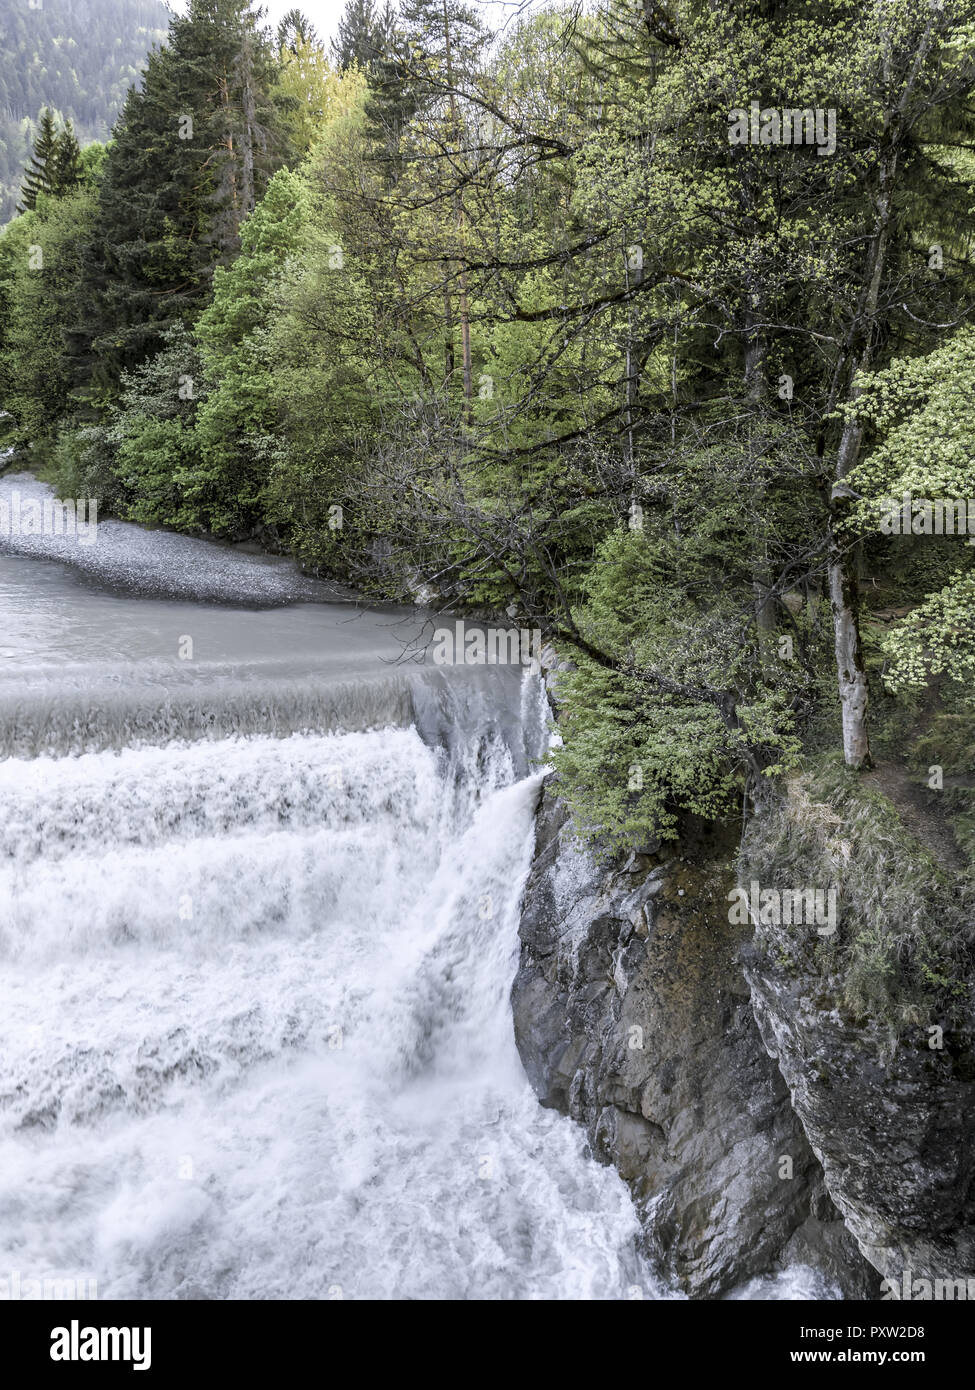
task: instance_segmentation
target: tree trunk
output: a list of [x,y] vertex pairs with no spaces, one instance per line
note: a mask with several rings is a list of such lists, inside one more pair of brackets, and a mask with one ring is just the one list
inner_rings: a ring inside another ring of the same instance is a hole
[[[837,455],[834,486],[832,490],[828,567],[829,587],[834,623],[834,644],[842,716],[844,755],[847,766],[857,769],[871,766],[867,724],[868,690],[859,629],[859,547],[843,537],[841,527],[850,502],[844,481],[859,459],[863,428],[854,416],[844,424]],[[849,401],[857,398],[856,373],[869,370],[873,358],[880,293],[889,239],[900,144],[906,125],[906,115],[924,59],[931,45],[933,18],[927,24],[896,104],[886,111],[884,139],[877,165],[876,221],[869,245],[860,305],[849,338]],[[883,36],[883,90],[890,90],[892,73],[891,36]]]
[[242,56],[242,101],[244,122],[243,137],[241,190],[242,218],[250,214],[256,206],[256,199],[254,169],[254,148],[256,129],[256,107],[254,90],[250,39],[245,40]]
[[[831,502],[828,562],[828,582],[834,626],[834,646],[842,719],[844,758],[847,766],[856,769],[872,766],[867,728],[868,688],[859,628],[859,545],[843,538],[840,526],[848,502],[843,487],[834,487]],[[837,455],[836,478],[840,485],[856,462],[859,454],[862,430],[854,418],[845,424]],[[865,366],[870,354],[867,348],[860,363]],[[882,239],[878,250],[882,255]]]
[[[745,316],[745,378],[746,394],[753,411],[753,429],[762,421],[763,404],[766,396],[765,363],[767,352],[767,338],[763,328],[756,328],[762,321],[762,299],[759,291],[750,285],[748,295],[748,306]],[[752,537],[752,585],[756,626],[760,641],[773,635],[777,628],[775,599],[771,597],[773,586],[767,563],[764,540],[757,520]],[[761,483],[755,491],[755,508],[757,516],[764,502],[765,488]]]
[[833,537],[831,544],[829,571],[829,585],[834,624],[834,644],[841,706],[844,755],[847,766],[854,768],[870,767],[871,763],[866,717],[868,705],[868,691],[859,626],[859,581],[856,550],[843,552]]

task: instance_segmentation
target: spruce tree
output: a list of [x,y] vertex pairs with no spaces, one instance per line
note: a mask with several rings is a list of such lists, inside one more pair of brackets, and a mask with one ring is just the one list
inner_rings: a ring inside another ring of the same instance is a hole
[[50,190],[57,197],[74,190],[83,182],[84,174],[80,148],[71,120],[66,120],[64,129],[58,138],[51,171]]
[[[400,144],[410,123],[418,113],[443,99],[448,90],[455,91],[475,70],[488,35],[475,10],[463,0],[402,0],[395,25],[390,21],[369,73],[373,94],[366,107],[371,132],[392,180],[402,171]],[[349,10],[364,0],[349,0]]]
[[45,107],[41,115],[30,161],[25,173],[22,190],[21,212],[35,209],[38,195],[51,192],[57,164],[59,140],[53,113],[50,108]]
[[281,115],[270,94],[276,73],[270,39],[245,0],[192,0],[186,17],[173,16],[167,43],[151,53],[141,89],[131,91],[114,134],[99,190],[99,211],[86,278],[89,302],[96,307],[86,331],[91,372],[87,393],[105,386],[114,391],[122,370],[130,369],[159,347],[168,324],[178,319],[190,323],[207,302],[214,266],[229,263],[238,249],[240,225],[262,195],[271,175],[288,154]]
[[369,72],[375,72],[388,51],[394,27],[394,12],[388,1],[380,10],[374,0],[347,0],[346,7],[339,22],[337,33],[331,44],[332,55],[339,68],[344,71],[354,64]]
[[277,27],[277,45],[279,49],[287,48],[296,55],[301,44],[319,44],[319,39],[315,27],[299,9],[293,7],[283,17]]

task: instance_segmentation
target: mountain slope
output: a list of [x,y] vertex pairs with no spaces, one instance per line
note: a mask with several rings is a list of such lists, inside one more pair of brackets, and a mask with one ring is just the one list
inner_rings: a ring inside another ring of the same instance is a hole
[[0,0],[0,223],[6,222],[15,213],[23,168],[28,157],[36,123],[43,107],[49,104],[60,117],[73,120],[80,142],[106,138],[130,85],[137,81],[150,46],[164,36],[168,23],[168,9],[158,0],[42,0],[33,9],[23,0]]

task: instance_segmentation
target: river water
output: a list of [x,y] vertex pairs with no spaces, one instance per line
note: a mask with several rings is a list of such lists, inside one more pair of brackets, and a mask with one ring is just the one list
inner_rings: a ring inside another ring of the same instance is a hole
[[[289,565],[109,522],[85,553],[54,537],[0,538],[0,807],[0,1274],[94,1280],[99,1298],[611,1298],[661,1295],[635,1252],[636,1214],[616,1173],[587,1159],[579,1127],[537,1106],[514,1049],[507,995],[516,965],[518,900],[529,864],[544,722],[539,680],[520,668],[442,670],[407,658],[422,619],[390,611],[365,612],[340,593],[310,595]],[[0,487],[37,488],[29,479],[5,479]]]
[[[431,628],[417,612],[364,608],[342,590],[303,579],[288,562],[114,522],[100,522],[95,545],[53,536],[0,536],[0,1287],[29,1288],[65,1279],[98,1298],[654,1299],[672,1297],[637,1253],[638,1220],[623,1182],[587,1156],[582,1129],[536,1103],[514,1048],[508,992],[517,966],[519,901],[530,862],[547,711],[540,679],[522,667],[436,668],[425,654]],[[747,1285],[736,1297],[823,1297],[815,1276],[801,1269]],[[0,479],[0,500],[45,494],[25,475]]]

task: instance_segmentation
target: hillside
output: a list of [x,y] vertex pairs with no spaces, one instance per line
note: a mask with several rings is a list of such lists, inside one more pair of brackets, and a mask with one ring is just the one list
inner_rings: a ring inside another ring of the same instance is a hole
[[167,10],[160,0],[46,0],[35,9],[17,0],[0,0],[0,223],[7,222],[15,211],[23,166],[29,154],[33,130],[42,108],[49,104],[62,117],[73,120],[81,143],[107,137],[130,84],[136,81],[150,46],[163,38],[168,21]]

